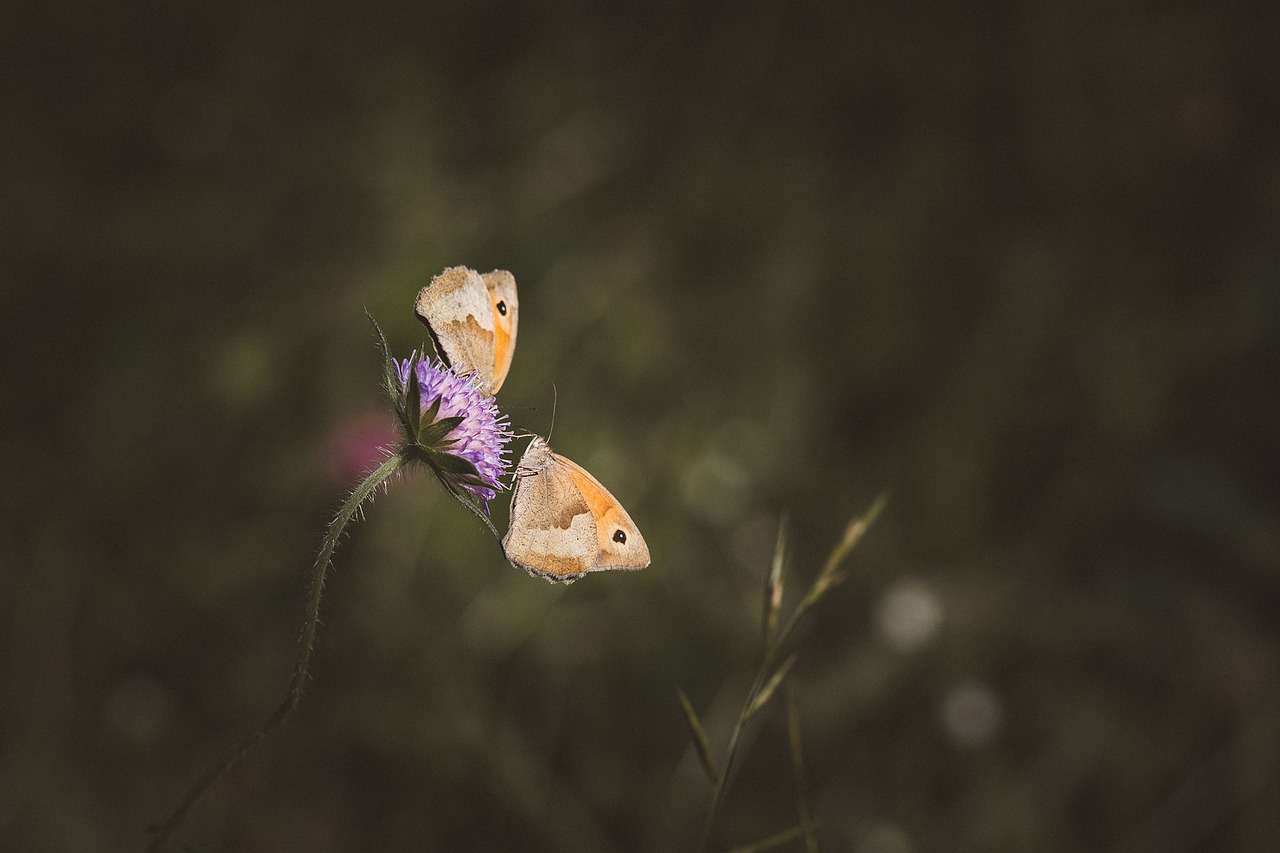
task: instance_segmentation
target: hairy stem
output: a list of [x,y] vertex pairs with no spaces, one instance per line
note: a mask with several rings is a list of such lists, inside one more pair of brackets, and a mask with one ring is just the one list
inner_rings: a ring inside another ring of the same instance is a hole
[[242,738],[208,768],[187,790],[182,800],[161,826],[157,829],[148,849],[153,853],[159,853],[191,807],[209,786],[265,736],[288,719],[297,706],[309,675],[310,659],[314,648],[319,622],[319,607],[326,577],[334,552],[347,524],[355,517],[363,503],[393,475],[410,461],[409,451],[402,448],[376,468],[348,496],[330,523],[311,574],[306,603],[304,626],[300,636],[296,660],[284,700],[262,724]]

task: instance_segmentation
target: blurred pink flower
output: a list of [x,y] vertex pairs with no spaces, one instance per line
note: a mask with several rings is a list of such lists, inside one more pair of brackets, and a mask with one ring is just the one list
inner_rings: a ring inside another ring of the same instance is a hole
[[386,458],[386,449],[395,446],[399,437],[394,423],[383,408],[364,412],[339,423],[330,433],[325,442],[326,475],[336,485],[344,488],[361,479]]

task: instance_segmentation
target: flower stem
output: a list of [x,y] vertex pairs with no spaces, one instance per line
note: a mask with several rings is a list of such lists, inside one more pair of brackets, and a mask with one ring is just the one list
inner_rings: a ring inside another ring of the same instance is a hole
[[284,700],[262,724],[242,738],[217,760],[189,787],[180,803],[158,829],[153,827],[155,834],[148,848],[151,853],[159,853],[191,807],[211,784],[241,758],[263,737],[287,720],[297,706],[309,674],[310,659],[315,643],[319,621],[319,609],[326,576],[336,547],[346,526],[358,513],[362,504],[413,458],[408,448],[401,448],[370,473],[348,496],[330,523],[311,574],[306,603],[305,618],[294,667]]

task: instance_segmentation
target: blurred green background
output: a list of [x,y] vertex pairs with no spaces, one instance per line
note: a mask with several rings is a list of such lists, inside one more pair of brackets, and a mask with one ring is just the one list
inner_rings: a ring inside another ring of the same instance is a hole
[[[758,661],[760,588],[780,516],[792,519],[790,604],[854,515],[891,488],[889,508],[849,563],[850,577],[801,628],[795,674],[822,850],[882,853],[946,850],[1191,851],[1280,849],[1280,403],[1279,15],[1236,3],[1163,10],[1144,4],[765,3],[501,4],[54,3],[0,10],[0,335],[7,365],[0,440],[0,850],[138,850],[196,773],[279,702],[294,655],[305,578],[327,519],[391,433],[366,307],[403,354],[426,338],[410,311],[417,290],[447,265],[511,269],[520,284],[520,342],[500,403],[520,428],[547,433],[557,392],[554,447],[588,467],[628,506],[654,553],[651,568],[554,588],[507,565],[486,530],[424,476],[396,483],[338,550],[311,687],[296,716],[211,789],[179,833],[196,851],[692,850],[708,795],[675,696],[683,686],[720,749]],[[783,714],[761,715],[711,846],[726,850],[796,823]]]

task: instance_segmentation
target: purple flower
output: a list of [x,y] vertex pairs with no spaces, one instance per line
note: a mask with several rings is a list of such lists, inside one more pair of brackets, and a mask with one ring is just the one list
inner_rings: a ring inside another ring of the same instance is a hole
[[[437,360],[421,360],[416,351],[407,359],[394,361],[400,392],[397,402],[401,422],[409,433],[408,441],[422,450],[432,468],[451,491],[466,490],[476,497],[487,516],[488,504],[503,487],[501,480],[508,467],[507,446],[512,436],[506,416],[500,413],[493,398],[480,391],[476,376],[460,376]],[[419,412],[410,412],[413,384],[410,379],[411,369],[416,380]],[[457,465],[459,459],[469,464]]]

